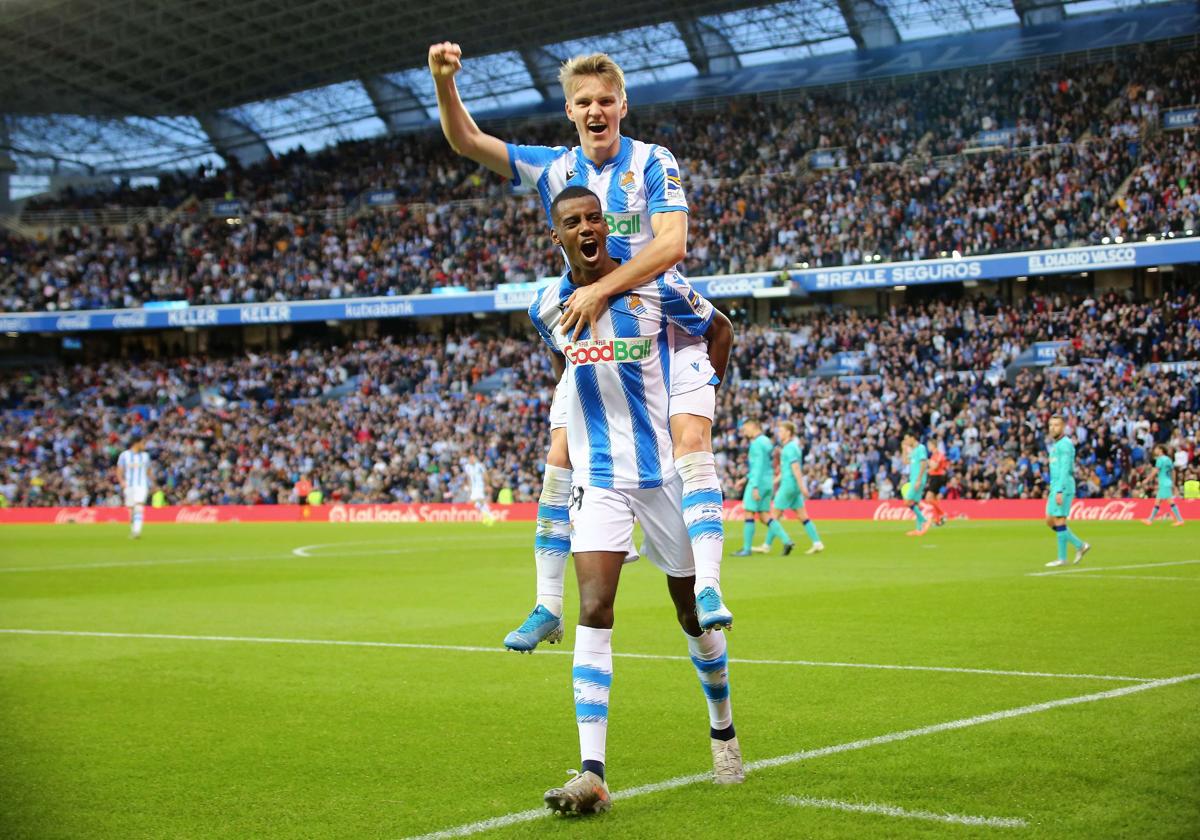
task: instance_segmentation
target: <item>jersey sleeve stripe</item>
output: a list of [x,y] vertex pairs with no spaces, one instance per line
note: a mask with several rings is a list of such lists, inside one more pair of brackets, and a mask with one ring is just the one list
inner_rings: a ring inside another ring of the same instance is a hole
[[682,289],[667,280],[665,274],[659,276],[657,280],[662,302],[663,311],[669,321],[682,329],[690,335],[697,336],[703,335],[709,328],[713,315],[713,308],[708,304],[706,316],[699,314],[691,301],[683,294],[694,295],[700,300],[699,295],[689,285]]
[[542,339],[551,350],[557,353],[561,352],[554,341],[551,333],[541,316],[541,307],[547,291],[553,289],[553,284],[539,290],[529,308],[529,317]]

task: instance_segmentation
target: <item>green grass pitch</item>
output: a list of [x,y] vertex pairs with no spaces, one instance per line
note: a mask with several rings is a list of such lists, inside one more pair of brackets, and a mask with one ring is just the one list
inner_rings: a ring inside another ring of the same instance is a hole
[[[535,809],[578,759],[569,670],[576,598],[568,579],[566,644],[526,657],[499,651],[500,639],[532,606],[531,523],[502,525],[151,525],[137,543],[119,526],[4,527],[0,539],[0,836],[19,838],[406,838]],[[905,538],[906,523],[820,522],[828,550],[820,556],[726,558],[723,584],[736,620],[729,647],[731,664],[735,720],[747,762],[790,756],[786,762],[750,771],[745,785],[677,784],[622,798],[621,792],[710,770],[705,702],[686,653],[660,573],[644,561],[626,567],[617,604],[616,651],[664,658],[616,658],[609,733],[609,780],[616,799],[612,813],[585,821],[546,817],[489,828],[481,837],[720,838],[999,836],[1051,838],[1196,837],[1200,832],[1200,679],[1160,685],[1149,681],[1200,673],[1200,543],[1194,528],[1079,522],[1075,530],[1095,546],[1079,572],[1038,576],[1056,543],[1041,523],[954,523],[921,539]],[[285,640],[381,642],[385,645],[288,644]],[[987,818],[990,824],[947,823],[946,814]],[[904,810],[877,814],[844,810],[854,804]],[[12,630],[77,631],[83,635],[16,633]],[[740,543],[740,523],[733,523],[728,544]]]

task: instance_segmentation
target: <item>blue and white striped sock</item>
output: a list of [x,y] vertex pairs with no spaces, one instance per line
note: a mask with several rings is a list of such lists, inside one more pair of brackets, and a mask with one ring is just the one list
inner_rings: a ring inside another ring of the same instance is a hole
[[580,743],[582,762],[605,762],[609,698],[612,681],[612,658],[611,640],[612,630],[578,626],[576,630],[573,669],[572,673],[576,716]]
[[568,510],[572,470],[546,464],[541,494],[539,500],[535,537],[534,555],[537,572],[537,603],[542,605],[556,616],[561,617],[563,610],[564,572],[570,549],[570,526]]
[[682,456],[674,461],[683,481],[682,509],[692,548],[696,572],[695,593],[699,594],[705,587],[711,587],[720,592],[720,570],[723,553],[724,530],[722,517],[723,497],[715,466],[715,458],[712,452],[696,452]]
[[729,730],[733,724],[728,677],[727,645],[724,633],[707,633],[695,638],[686,634],[689,652],[707,701],[711,728],[714,733]]

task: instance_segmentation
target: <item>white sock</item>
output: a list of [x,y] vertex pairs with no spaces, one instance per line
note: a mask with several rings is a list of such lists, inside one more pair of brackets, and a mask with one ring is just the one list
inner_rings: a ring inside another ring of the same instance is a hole
[[612,676],[611,630],[577,626],[576,631],[572,674],[576,714],[582,761],[605,761],[609,698]]
[[538,508],[534,552],[537,575],[537,603],[542,605],[556,616],[561,617],[563,610],[564,573],[570,550],[570,526],[568,508],[570,497],[572,470],[546,464]]
[[689,651],[707,701],[711,728],[717,730],[725,729],[732,725],[732,717],[726,651],[725,633],[711,633],[703,634],[699,637],[693,637],[685,633]]
[[696,452],[682,456],[674,462],[683,480],[682,510],[691,541],[696,571],[695,593],[699,594],[705,587],[711,587],[720,592],[720,570],[723,552],[724,532],[722,515],[723,497],[715,466],[715,456],[709,452]]
[[131,531],[134,536],[139,536],[142,530],[143,520],[143,505],[137,505],[133,507],[131,517]]

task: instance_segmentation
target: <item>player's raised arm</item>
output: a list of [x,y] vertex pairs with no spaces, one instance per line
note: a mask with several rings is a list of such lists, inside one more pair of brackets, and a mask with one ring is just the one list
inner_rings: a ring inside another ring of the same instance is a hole
[[434,81],[440,120],[443,131],[450,145],[455,152],[477,162],[501,176],[511,179],[513,175],[506,144],[501,140],[482,131],[468,112],[459,94],[454,77],[462,67],[462,51],[460,45],[450,42],[430,45],[428,56],[428,64]]

